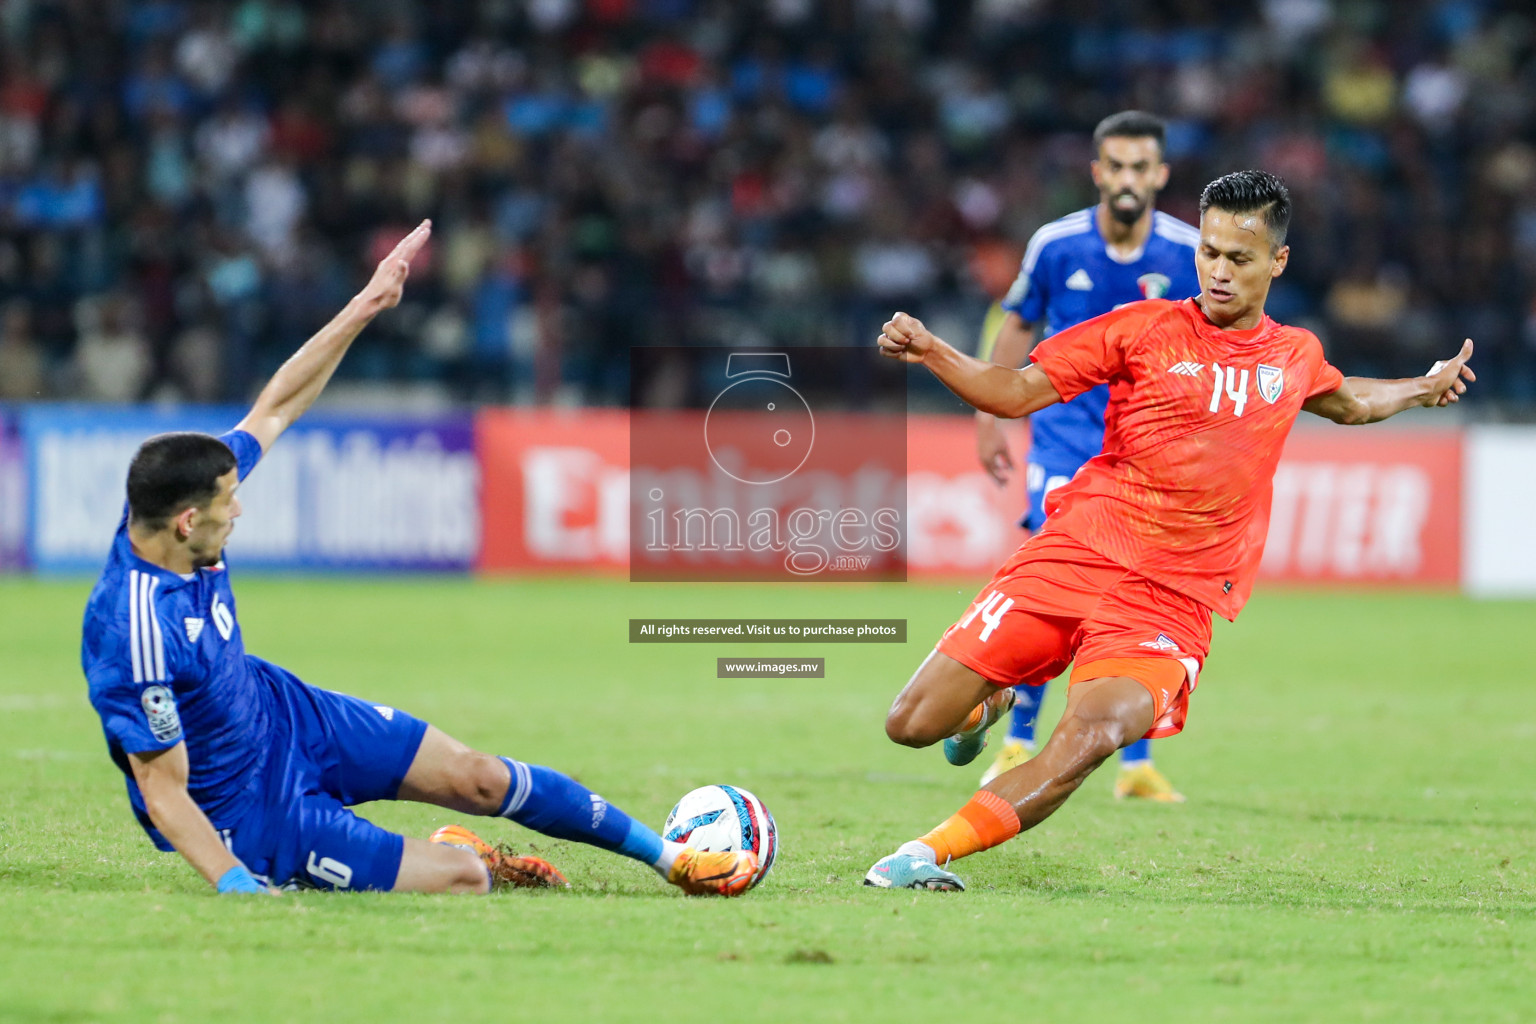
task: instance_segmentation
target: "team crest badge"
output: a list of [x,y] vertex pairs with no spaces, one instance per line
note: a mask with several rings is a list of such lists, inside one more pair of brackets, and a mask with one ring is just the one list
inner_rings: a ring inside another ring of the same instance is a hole
[[1171,288],[1171,280],[1168,276],[1158,273],[1148,273],[1137,278],[1137,283],[1144,299],[1159,299],[1164,297]]
[[1281,395],[1283,388],[1283,368],[1260,364],[1257,369],[1258,390],[1260,394],[1268,403],[1273,404]]

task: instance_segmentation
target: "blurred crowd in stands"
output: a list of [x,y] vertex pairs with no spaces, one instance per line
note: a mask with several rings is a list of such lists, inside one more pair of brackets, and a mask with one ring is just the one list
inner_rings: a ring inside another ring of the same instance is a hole
[[1041,223],[1096,201],[1087,170],[1092,125],[1116,109],[1140,107],[1168,118],[1172,179],[1160,207],[1193,221],[1200,187],[1221,172],[1257,165],[1281,174],[1294,190],[1293,261],[1271,297],[1274,317],[1315,329],[1346,373],[1410,375],[1473,335],[1484,395],[1536,402],[1536,6],[1517,0],[782,0],[313,0],[5,0],[0,6],[0,398],[240,400],[354,292],[383,251],[423,216],[435,220],[435,236],[401,307],[361,340],[342,370],[358,389],[396,387],[461,400],[621,403],[630,345],[867,344],[893,308],[924,315],[955,342],[973,338],[992,291],[1007,285],[1025,241]]

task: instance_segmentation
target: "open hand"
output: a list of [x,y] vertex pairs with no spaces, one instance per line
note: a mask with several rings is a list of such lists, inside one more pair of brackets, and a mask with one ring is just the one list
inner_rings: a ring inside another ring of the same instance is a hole
[[884,325],[878,343],[882,355],[911,363],[921,363],[938,339],[917,319],[903,312],[897,312]]
[[427,241],[431,233],[431,220],[424,220],[400,241],[388,255],[380,262],[369,282],[358,296],[358,300],[372,313],[395,307],[402,298],[404,284],[408,275],[411,261]]
[[1476,381],[1475,374],[1467,364],[1473,352],[1474,346],[1471,339],[1466,339],[1460,352],[1451,360],[1437,361],[1425,376],[1432,378],[1432,389],[1424,405],[1441,407],[1457,402],[1460,396],[1465,393],[1467,383]]

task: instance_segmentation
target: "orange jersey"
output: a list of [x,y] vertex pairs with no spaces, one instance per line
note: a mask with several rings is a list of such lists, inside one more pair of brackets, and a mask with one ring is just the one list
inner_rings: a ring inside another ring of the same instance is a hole
[[1267,534],[1273,478],[1288,432],[1306,399],[1339,389],[1343,374],[1327,362],[1314,334],[1264,318],[1259,327],[1244,331],[1222,330],[1210,322],[1194,299],[1177,302],[1156,299],[1133,303],[1058,333],[1037,346],[1031,356],[1066,402],[1101,382],[1110,384],[1103,452],[1047,497],[1047,532],[1062,531],[1115,562],[1202,603],[1227,619],[1234,619],[1250,595]]

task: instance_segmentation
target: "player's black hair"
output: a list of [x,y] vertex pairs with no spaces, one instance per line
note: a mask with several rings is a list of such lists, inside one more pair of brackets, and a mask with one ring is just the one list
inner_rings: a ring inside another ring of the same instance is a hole
[[1093,133],[1094,150],[1098,153],[1104,140],[1108,138],[1153,138],[1157,142],[1160,156],[1165,147],[1166,129],[1164,121],[1152,114],[1137,110],[1126,110],[1109,116],[1100,121]]
[[1284,244],[1291,215],[1291,204],[1288,189],[1278,176],[1262,170],[1250,169],[1230,173],[1210,182],[1202,192],[1199,207],[1201,216],[1212,206],[1233,213],[1259,212],[1264,218],[1270,233],[1272,253]]
[[151,437],[141,445],[130,464],[127,481],[127,491],[131,520],[151,529],[162,529],[170,519],[186,509],[210,501],[218,491],[218,478],[238,466],[236,457],[227,445],[211,435],[193,432],[172,432]]

